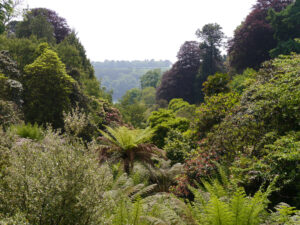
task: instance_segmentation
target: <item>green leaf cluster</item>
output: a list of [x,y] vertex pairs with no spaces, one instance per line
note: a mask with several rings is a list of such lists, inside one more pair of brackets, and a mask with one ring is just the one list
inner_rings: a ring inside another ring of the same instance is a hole
[[167,136],[169,131],[173,130],[177,130],[181,132],[183,132],[187,131],[190,125],[190,121],[186,118],[176,117],[174,112],[170,110],[164,109],[160,109],[157,111],[153,111],[151,115],[148,119],[149,126],[154,130],[154,134],[152,138],[152,142],[156,145],[161,148],[165,145],[165,139]]

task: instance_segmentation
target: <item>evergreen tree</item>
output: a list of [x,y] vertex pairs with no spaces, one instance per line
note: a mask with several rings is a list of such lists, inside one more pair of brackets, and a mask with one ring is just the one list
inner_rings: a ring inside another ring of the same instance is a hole
[[31,64],[26,66],[24,70],[25,74],[24,82],[25,88],[25,119],[29,122],[36,122],[40,124],[50,123],[55,127],[62,127],[63,123],[63,111],[68,111],[69,105],[70,104],[69,95],[71,92],[72,85],[75,81],[66,73],[65,66],[61,61],[55,52],[49,49],[45,49],[43,53]]

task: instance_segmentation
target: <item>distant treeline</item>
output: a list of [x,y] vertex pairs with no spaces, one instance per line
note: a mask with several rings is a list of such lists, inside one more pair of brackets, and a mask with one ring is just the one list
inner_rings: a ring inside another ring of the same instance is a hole
[[157,68],[165,71],[169,69],[172,63],[168,60],[161,60],[157,61],[152,59],[153,60],[147,60],[139,61],[141,60],[127,61],[122,61],[106,60],[103,62],[92,62],[93,67],[94,66],[96,77],[102,81],[102,85],[108,89],[113,91],[113,100],[116,101],[124,95],[127,90],[138,87],[140,86],[139,78],[149,70],[155,69]]
[[161,60],[157,61],[153,59],[149,60],[142,60],[144,61],[139,60],[127,61],[123,60],[119,61],[111,60],[106,60],[103,62],[93,62],[94,67],[101,68],[125,68],[123,67],[130,68],[153,68],[170,67],[172,63],[168,60]]

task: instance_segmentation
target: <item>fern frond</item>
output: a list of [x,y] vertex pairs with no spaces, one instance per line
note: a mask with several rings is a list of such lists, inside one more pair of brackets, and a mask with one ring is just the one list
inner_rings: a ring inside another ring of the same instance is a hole
[[151,184],[153,185],[149,185],[141,189],[130,197],[133,201],[134,200],[140,196],[144,196],[148,194],[154,190],[157,185],[158,184]]
[[263,203],[267,200],[263,199],[265,198],[264,194],[260,191],[258,191],[251,199],[250,197],[245,207],[245,225],[256,225],[260,224],[261,220],[262,220],[261,216],[264,212],[267,205]]
[[246,198],[246,194],[244,190],[241,188],[234,193],[230,203],[232,214],[233,212],[233,225],[240,225],[244,224],[245,219],[247,215],[246,216],[246,212],[245,208],[247,207],[246,205],[248,202]]
[[233,220],[233,216],[231,211],[229,205],[224,202],[223,202],[215,196],[211,196],[213,197],[211,198],[207,208],[207,220],[210,224],[217,225],[231,225]]

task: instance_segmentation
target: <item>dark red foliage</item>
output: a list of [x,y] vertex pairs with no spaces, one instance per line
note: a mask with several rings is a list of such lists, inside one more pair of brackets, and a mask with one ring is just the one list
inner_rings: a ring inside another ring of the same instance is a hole
[[49,22],[53,25],[54,29],[54,34],[57,43],[60,43],[70,32],[71,31],[67,23],[65,18],[59,17],[57,13],[56,12],[49,9],[43,8],[35,8],[30,11],[30,14],[35,17],[41,15],[46,17],[48,21]]
[[104,105],[105,115],[104,124],[107,125],[111,126],[115,125],[120,126],[124,125],[123,121],[122,120],[121,114],[117,108],[114,108],[109,106],[105,104]]
[[180,175],[182,176],[178,176],[175,180],[176,180],[176,185],[172,186],[171,186],[169,191],[171,192],[177,196],[183,198],[188,198],[192,195],[188,187],[189,183],[189,181],[187,175]]
[[266,17],[267,17],[269,9],[272,8],[276,11],[280,11],[292,2],[292,0],[258,0],[256,5],[253,6],[253,10],[246,18],[244,22],[236,30],[233,39],[229,41],[229,46],[228,55],[229,53],[230,66],[234,68],[239,72],[247,68],[259,68],[261,63],[269,59],[270,58],[269,53],[270,50],[276,47],[276,41],[273,36],[274,36],[274,32],[269,22]]
[[196,75],[198,71],[200,64],[200,56],[201,58],[200,52],[199,43],[194,41],[188,41],[183,44],[180,49],[177,55],[178,60],[172,67],[172,68],[163,75],[161,84],[157,90],[156,97],[157,101],[164,99],[165,100],[169,101],[174,98],[182,98],[190,103],[194,103],[194,92],[193,88],[195,80]]
[[187,160],[186,161],[184,165],[185,173],[185,175],[177,177],[176,180],[176,185],[171,187],[170,190],[171,192],[180,197],[187,198],[191,198],[191,193],[189,189],[189,185],[197,188],[197,184],[201,183],[201,180],[214,175],[216,171],[216,165],[213,163],[217,163],[220,159],[219,154],[213,151],[208,151],[210,152],[202,152]]

